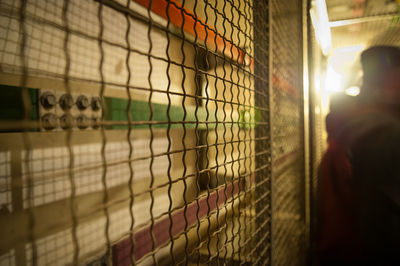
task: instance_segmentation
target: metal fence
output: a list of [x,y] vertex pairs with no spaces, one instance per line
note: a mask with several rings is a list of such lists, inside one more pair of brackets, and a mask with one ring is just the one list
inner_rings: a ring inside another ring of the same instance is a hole
[[303,52],[302,1],[277,1],[271,1],[272,9],[272,83],[271,106],[272,144],[272,173],[273,177],[272,188],[272,213],[273,221],[272,240],[273,248],[272,265],[304,265],[306,256],[305,213],[306,204],[305,199],[305,166],[304,155],[305,149],[304,145],[303,80]]
[[291,265],[301,253],[303,176],[302,101],[297,95],[302,93],[301,48],[301,3],[295,1],[181,0],[103,0],[91,1],[1,0],[0,5],[0,197],[0,265],[49,265],[84,264],[89,265],[174,264],[260,264]]

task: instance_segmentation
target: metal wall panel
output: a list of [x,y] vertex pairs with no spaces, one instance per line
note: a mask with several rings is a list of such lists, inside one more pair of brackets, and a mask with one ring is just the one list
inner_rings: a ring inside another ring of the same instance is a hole
[[273,219],[272,228],[272,265],[303,265],[305,256],[305,186],[304,135],[303,114],[303,57],[302,36],[303,32],[302,19],[302,1],[292,0],[294,1],[272,1],[272,76],[271,113],[272,137],[272,174],[273,178],[272,189],[272,215]]

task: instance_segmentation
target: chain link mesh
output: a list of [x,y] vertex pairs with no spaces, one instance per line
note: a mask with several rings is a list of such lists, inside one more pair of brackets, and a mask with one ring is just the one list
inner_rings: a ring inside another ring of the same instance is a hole
[[300,265],[302,252],[303,151],[301,87],[301,6],[299,1],[193,0],[103,0],[89,1],[71,0],[59,1],[29,0],[13,1],[1,0],[0,5],[0,78],[2,103],[0,130],[0,190],[1,218],[0,265],[47,265],[86,264],[129,265],[133,264],[178,265],[235,264],[258,265]]
[[273,198],[272,214],[273,220],[272,240],[273,246],[272,265],[303,265],[306,252],[304,248],[305,235],[304,212],[305,203],[304,162],[303,108],[302,73],[302,1],[272,1],[272,35],[273,47],[272,62],[273,88],[271,98],[272,151],[273,156],[272,167],[273,182],[272,186]]

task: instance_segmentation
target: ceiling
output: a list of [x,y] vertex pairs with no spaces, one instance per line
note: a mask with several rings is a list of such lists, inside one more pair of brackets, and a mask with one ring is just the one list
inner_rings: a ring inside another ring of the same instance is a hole
[[329,57],[329,65],[338,73],[343,76],[344,86],[360,85],[361,79],[361,67],[359,61],[359,56],[362,50],[374,45],[387,45],[400,46],[400,0],[326,0],[328,15],[331,27],[332,41],[332,47]]
[[330,21],[334,21],[354,18],[358,17],[379,15],[386,14],[392,14],[398,12],[398,1],[394,0],[326,0]]
[[345,46],[365,45],[366,47],[379,44],[384,45],[395,45],[400,46],[400,0],[326,0],[328,11],[329,21],[337,25],[331,28],[332,36],[332,48],[335,49]]

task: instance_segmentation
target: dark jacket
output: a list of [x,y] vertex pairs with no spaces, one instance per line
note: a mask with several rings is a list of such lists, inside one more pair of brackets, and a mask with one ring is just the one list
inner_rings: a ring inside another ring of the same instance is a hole
[[354,108],[352,111],[335,113],[331,113],[327,118],[328,142],[328,149],[321,163],[320,171],[319,200],[320,209],[318,226],[319,237],[317,243],[320,265],[400,265],[400,260],[395,262],[395,255],[400,249],[400,123],[398,119],[384,111],[380,111],[375,108],[362,110]]
[[400,250],[400,119],[384,111],[378,110],[370,110],[354,117],[349,121],[348,128],[343,133],[348,134],[347,141],[350,152],[350,158],[353,170],[353,176],[357,198],[358,212],[357,228],[360,236],[362,253],[364,265],[400,265],[398,254]]

